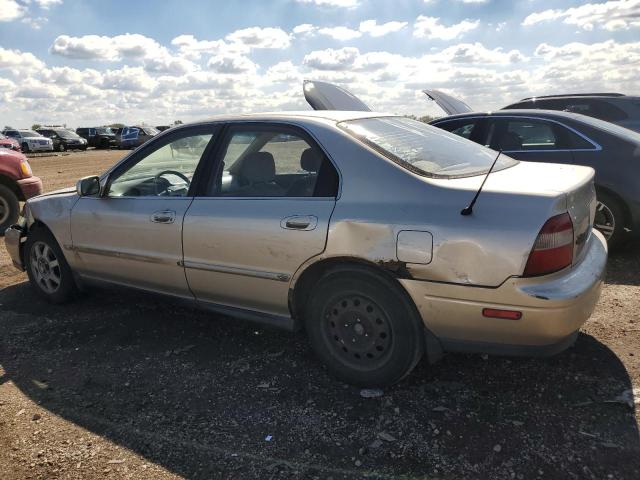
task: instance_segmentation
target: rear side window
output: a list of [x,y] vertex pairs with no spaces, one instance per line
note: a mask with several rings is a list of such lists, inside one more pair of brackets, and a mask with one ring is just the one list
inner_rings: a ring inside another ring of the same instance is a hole
[[474,137],[474,133],[477,133],[479,122],[475,119],[461,119],[457,120],[438,122],[435,126],[467,139],[471,139]]
[[596,149],[595,145],[570,129],[558,123],[541,119],[515,118],[494,119],[489,130],[488,143],[494,150],[513,151],[545,151],[582,149]]
[[618,107],[605,100],[595,99],[589,99],[585,101],[573,100],[567,104],[564,110],[569,112],[578,113],[601,119],[602,120],[614,122],[628,119],[627,113]]

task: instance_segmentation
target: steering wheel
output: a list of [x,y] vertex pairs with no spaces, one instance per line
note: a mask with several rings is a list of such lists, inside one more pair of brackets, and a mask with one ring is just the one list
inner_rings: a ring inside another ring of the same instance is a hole
[[[169,175],[174,175],[178,177],[183,180],[186,184],[187,189],[189,188],[191,181],[186,175],[178,171],[172,170],[164,170],[155,175],[155,176],[156,181],[165,175],[171,174]],[[166,188],[168,188],[173,185],[168,185],[170,186]],[[168,182],[166,179],[164,180]]]

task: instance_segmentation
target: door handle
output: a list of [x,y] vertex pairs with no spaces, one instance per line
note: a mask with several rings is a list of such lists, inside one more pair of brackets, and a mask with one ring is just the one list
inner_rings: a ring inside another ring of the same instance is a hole
[[299,230],[306,231],[312,230],[316,228],[318,222],[318,218],[313,215],[296,215],[283,218],[281,222],[281,227],[285,229]]
[[174,211],[168,210],[159,211],[155,212],[151,215],[151,221],[155,223],[171,224],[175,222],[176,212]]

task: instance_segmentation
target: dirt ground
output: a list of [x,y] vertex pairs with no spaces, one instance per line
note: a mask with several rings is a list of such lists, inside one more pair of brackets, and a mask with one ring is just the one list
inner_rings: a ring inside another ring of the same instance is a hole
[[[51,306],[38,299],[27,285],[25,275],[13,269],[0,239],[0,475],[1,479],[204,478],[301,478],[584,479],[640,479],[640,437],[638,429],[638,407],[613,400],[626,390],[640,387],[640,243],[611,255],[607,280],[600,303],[572,349],[550,359],[527,359],[472,355],[449,355],[432,367],[423,361],[407,379],[377,398],[362,398],[358,389],[339,383],[327,374],[311,352],[303,333],[286,333],[211,314],[152,295],[120,289],[93,290],[71,305]],[[122,156],[123,152],[90,151],[84,154],[32,159],[32,168],[50,190],[73,184],[78,177],[101,172]]]

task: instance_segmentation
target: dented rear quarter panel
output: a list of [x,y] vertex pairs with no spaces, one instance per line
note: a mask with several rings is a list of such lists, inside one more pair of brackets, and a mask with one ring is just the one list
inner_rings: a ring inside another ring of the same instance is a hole
[[[468,204],[482,182],[484,175],[455,179],[438,179],[423,177],[408,171],[377,152],[354,140],[346,133],[337,128],[311,128],[314,135],[324,146],[340,170],[342,186],[330,223],[326,248],[322,254],[309,260],[297,273],[293,281],[310,265],[321,260],[338,257],[350,257],[376,264],[401,276],[418,279],[467,285],[497,287],[510,277],[522,274],[532,247],[541,228],[551,216],[567,211],[566,186],[592,182],[593,170],[583,167],[533,164],[525,162],[490,175],[471,216],[462,216],[459,211]],[[397,234],[402,230],[425,231],[433,235],[432,261],[427,264],[406,264],[398,261],[396,247]]]

